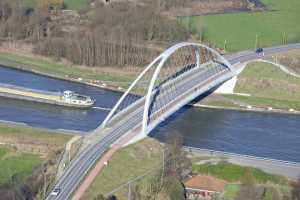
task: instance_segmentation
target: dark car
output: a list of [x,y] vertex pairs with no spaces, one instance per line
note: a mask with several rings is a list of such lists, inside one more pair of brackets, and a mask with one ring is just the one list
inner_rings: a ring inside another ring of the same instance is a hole
[[255,52],[258,54],[264,53],[263,52],[263,48],[257,48]]

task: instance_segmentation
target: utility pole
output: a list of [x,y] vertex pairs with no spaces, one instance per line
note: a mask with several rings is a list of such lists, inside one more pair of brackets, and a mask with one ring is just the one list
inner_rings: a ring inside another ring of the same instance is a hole
[[47,185],[46,170],[45,168],[43,172],[44,181],[43,194],[43,198],[46,199],[46,195]]
[[129,182],[128,187],[128,200],[131,200],[131,182]]
[[282,39],[282,43],[285,44],[286,44],[286,34],[287,33],[283,32]]
[[157,7],[157,11],[159,15],[161,11],[161,0],[157,0],[157,5],[158,3]]
[[165,148],[163,148],[163,152],[162,161],[162,179],[164,177],[165,169]]
[[226,52],[227,42],[226,38],[224,42],[224,48],[223,46],[224,52]]

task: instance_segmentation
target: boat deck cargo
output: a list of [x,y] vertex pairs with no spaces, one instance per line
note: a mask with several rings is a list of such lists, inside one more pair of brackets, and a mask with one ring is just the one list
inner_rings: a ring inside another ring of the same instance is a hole
[[35,102],[52,104],[66,106],[70,107],[87,108],[93,106],[95,102],[91,97],[77,94],[71,91],[64,91],[63,93],[59,92],[51,92],[32,89],[11,85],[5,84],[0,84],[0,96],[5,97],[23,100],[26,100]]

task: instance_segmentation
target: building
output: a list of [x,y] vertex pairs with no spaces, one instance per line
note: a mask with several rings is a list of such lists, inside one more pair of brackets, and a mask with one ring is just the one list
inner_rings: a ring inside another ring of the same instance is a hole
[[210,176],[204,175],[198,175],[192,177],[185,182],[185,187],[187,200],[210,200],[213,194],[218,194],[222,196],[224,192],[225,183],[226,182]]

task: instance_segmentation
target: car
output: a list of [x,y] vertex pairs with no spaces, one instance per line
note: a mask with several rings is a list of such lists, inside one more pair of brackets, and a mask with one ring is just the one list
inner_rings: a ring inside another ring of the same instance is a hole
[[59,188],[55,188],[51,193],[52,196],[58,196],[59,192],[60,194],[61,189]]
[[255,52],[258,54],[263,53],[263,48],[257,48]]

